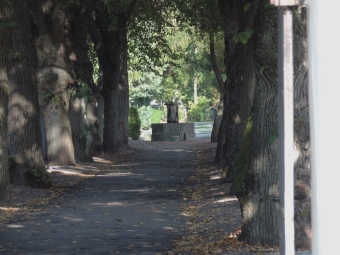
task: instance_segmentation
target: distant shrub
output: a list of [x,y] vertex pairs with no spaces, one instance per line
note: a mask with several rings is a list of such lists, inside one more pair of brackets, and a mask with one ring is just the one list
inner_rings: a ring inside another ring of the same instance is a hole
[[190,109],[188,112],[188,117],[190,121],[196,122],[209,121],[209,111],[210,105],[209,107],[210,100],[205,97],[199,97],[198,99],[198,103],[196,104],[191,103],[190,105]]
[[139,117],[138,110],[135,108],[131,107],[129,110],[128,125],[128,136],[132,138],[134,140],[139,140],[140,137],[141,121]]
[[160,123],[161,119],[162,121],[162,117],[163,113],[162,110],[158,109],[156,109],[152,108],[151,123]]
[[139,108],[138,107],[138,111],[139,117],[141,121],[141,128],[144,130],[146,130],[150,128],[151,127],[151,123],[152,109],[150,106],[143,106]]

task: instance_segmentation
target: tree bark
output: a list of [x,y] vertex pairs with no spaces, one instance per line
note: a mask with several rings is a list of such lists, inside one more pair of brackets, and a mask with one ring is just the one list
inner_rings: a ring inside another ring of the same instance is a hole
[[120,10],[115,14],[117,18],[117,27],[113,26],[113,24],[109,24],[105,14],[105,7],[98,1],[95,10],[96,17],[95,24],[90,21],[88,28],[93,42],[95,45],[100,66],[103,73],[102,81],[103,87],[101,93],[104,100],[104,123],[103,144],[104,152],[109,153],[118,153],[119,144],[119,110],[118,105],[119,83],[121,76],[121,67],[122,69],[121,56],[122,50],[124,43],[124,35],[126,34],[128,22],[131,17],[138,0],[132,0],[126,10]]
[[310,156],[310,137],[309,114],[308,87],[308,51],[307,30],[306,26],[307,22],[307,13],[306,8],[299,7],[294,10],[296,14],[294,24],[294,98],[294,142],[295,146],[294,151],[296,159],[294,167],[295,173],[295,195],[306,198],[304,200],[295,200],[295,246],[298,248],[310,249],[312,236],[311,225],[311,179]]
[[225,30],[225,61],[228,78],[225,83],[224,106],[223,118],[221,125],[222,129],[219,134],[219,138],[216,155],[216,160],[222,169],[221,179],[220,183],[231,182],[237,157],[249,117],[254,98],[255,78],[255,73],[251,50],[253,46],[251,39],[245,44],[240,43],[236,44],[234,39],[234,35],[247,29],[252,27],[256,6],[255,2],[249,11],[245,14],[243,8],[230,1],[219,1],[220,11],[224,18]]
[[[235,43],[233,37],[239,30],[239,10],[238,6],[234,4],[234,1],[224,0],[218,0],[219,12],[222,17],[224,25],[225,49],[225,57],[224,62],[226,66],[228,68],[229,58],[234,53],[235,49]],[[221,179],[221,183],[224,183],[226,181],[225,160],[225,148],[227,128],[228,106],[228,89],[227,85],[228,79],[226,79],[224,87],[224,94],[220,96],[223,97],[224,104],[223,109],[219,109],[219,113],[220,115],[222,110],[222,118],[218,134],[216,153],[215,157],[215,161],[222,169]],[[228,69],[227,68],[227,76],[228,76]]]
[[93,160],[91,156],[90,150],[92,143],[93,138],[89,128],[89,123],[85,117],[85,113],[87,101],[85,98],[71,97],[70,101],[70,105],[69,114],[72,132],[72,137],[74,148],[74,154],[76,162],[92,162]]
[[10,50],[11,40],[11,29],[9,25],[13,20],[13,14],[14,14],[12,2],[11,0],[5,0],[0,2],[0,23],[4,27],[0,27],[0,206],[7,206],[10,204],[11,194],[10,184],[9,180],[10,180],[8,168],[8,156],[7,133],[7,126],[8,104],[8,77],[7,72],[8,60]]
[[97,104],[96,99],[99,95],[101,89],[94,83],[93,76],[93,65],[89,58],[88,53],[89,47],[87,41],[87,34],[88,36],[87,25],[91,16],[92,9],[88,2],[80,6],[74,4],[71,8],[72,16],[72,43],[74,56],[71,60],[73,64],[78,82],[84,83],[91,89],[85,93],[79,90],[80,86],[76,89],[75,97],[71,99],[70,109],[69,113],[71,122],[72,134],[75,151],[75,155],[76,161],[92,161],[92,153],[95,148],[99,154],[102,150],[102,141],[99,134],[99,118],[97,115]]
[[128,145],[128,125],[129,103],[129,94],[128,71],[127,66],[128,54],[127,35],[125,31],[124,38],[124,43],[122,48],[121,61],[122,67],[118,94],[119,106],[119,147],[122,148],[126,148]]
[[[253,108],[253,116],[248,122],[244,137],[237,155],[232,173],[233,186],[237,188],[237,196],[240,202],[243,219],[241,239],[252,245],[258,244],[279,245],[278,203],[273,203],[273,197],[279,196],[278,179],[278,123],[277,106],[278,102],[277,75],[277,8],[265,8],[266,0],[259,0],[253,3],[250,12],[256,13],[252,27],[257,34],[245,45],[253,45],[249,50],[248,54],[252,57],[255,81],[255,96]],[[307,52],[306,29],[306,8],[295,8],[296,17],[294,21],[294,103],[294,155],[296,155],[295,168],[295,195],[304,196],[308,199],[295,201],[295,248],[309,248],[311,238],[310,217],[310,174],[309,157],[310,152],[309,137],[307,84]],[[250,18],[249,12],[246,17]]]
[[37,60],[36,52],[34,47],[29,17],[28,15],[29,11],[26,0],[13,0],[16,15],[15,24],[13,28],[12,36],[13,54],[17,54],[18,57],[11,57],[9,64],[9,79],[10,83],[9,90],[9,107],[8,126],[9,152],[13,159],[10,170],[10,174],[12,182],[25,183],[30,186],[41,188],[47,188],[51,186],[51,180],[46,170],[42,152],[41,133],[39,110],[39,104],[37,82],[36,72]]
[[38,60],[38,69],[37,73],[39,96],[40,106],[42,110],[46,131],[47,155],[50,165],[75,165],[74,150],[72,140],[71,127],[68,114],[70,95],[75,78],[72,65],[69,59],[70,55],[67,35],[70,33],[70,26],[68,14],[70,2],[66,0],[55,2],[48,1],[30,0],[30,7],[33,13],[34,22],[39,35],[36,39],[36,45]]

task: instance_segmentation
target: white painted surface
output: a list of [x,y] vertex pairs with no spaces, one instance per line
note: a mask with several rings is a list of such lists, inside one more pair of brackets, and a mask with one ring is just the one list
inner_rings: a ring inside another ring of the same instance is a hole
[[340,159],[339,102],[340,84],[339,73],[340,47],[339,49],[340,35],[337,28],[339,21],[339,9],[340,5],[338,1],[324,0],[309,0],[308,15],[309,69],[309,75],[311,143],[312,153],[311,161],[312,167],[312,220],[313,240],[312,249],[313,255],[317,255],[334,254],[338,253],[339,233],[340,225],[338,200],[340,171],[339,157]]

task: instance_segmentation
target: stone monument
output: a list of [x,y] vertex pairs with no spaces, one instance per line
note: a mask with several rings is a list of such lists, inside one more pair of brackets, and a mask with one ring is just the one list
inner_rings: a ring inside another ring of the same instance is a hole
[[168,102],[164,104],[167,106],[167,123],[162,123],[152,124],[152,134],[151,141],[177,141],[194,140],[195,136],[194,123],[179,123],[178,110],[178,103],[174,102]]
[[179,123],[178,112],[178,103],[174,102],[168,102],[164,104],[167,106],[167,123]]

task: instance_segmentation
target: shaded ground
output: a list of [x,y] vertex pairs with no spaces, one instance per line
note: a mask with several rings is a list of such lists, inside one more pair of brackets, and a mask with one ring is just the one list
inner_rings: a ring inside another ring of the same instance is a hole
[[254,254],[249,251],[260,254],[274,249],[263,247],[251,247],[237,241],[236,237],[241,223],[239,207],[236,198],[224,195],[229,186],[218,184],[219,173],[212,163],[216,144],[211,144],[208,139],[200,139],[196,141],[178,142],[162,142],[130,141],[131,148],[123,150],[117,155],[109,155],[95,158],[95,163],[83,163],[73,167],[58,167],[50,168],[54,186],[48,190],[39,190],[22,187],[13,187],[13,208],[1,208],[0,243],[0,254],[7,254],[164,254]]

